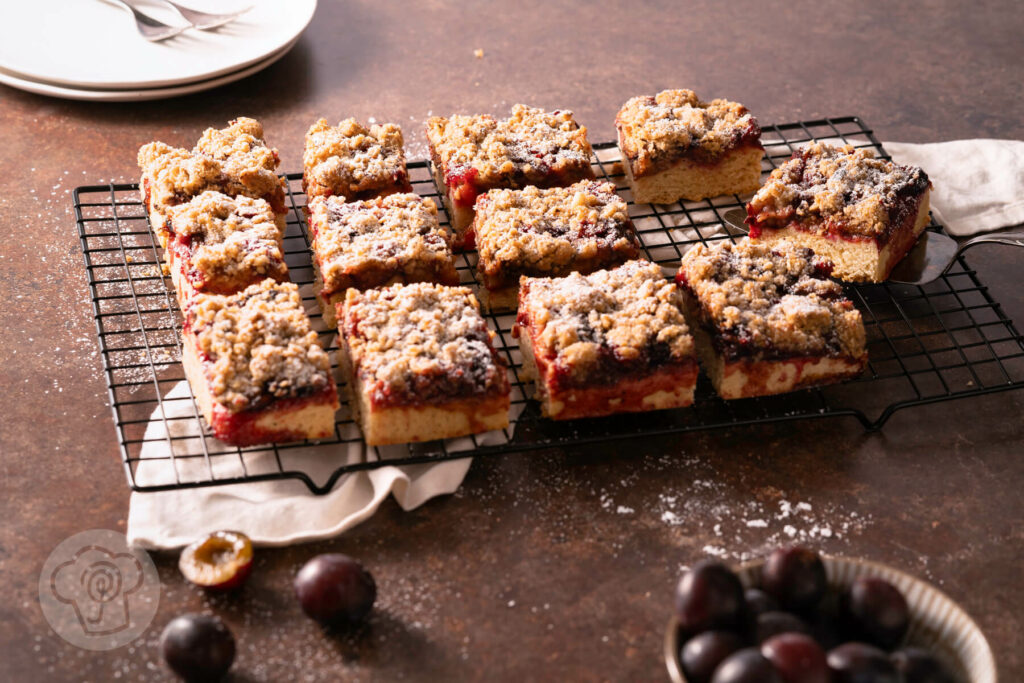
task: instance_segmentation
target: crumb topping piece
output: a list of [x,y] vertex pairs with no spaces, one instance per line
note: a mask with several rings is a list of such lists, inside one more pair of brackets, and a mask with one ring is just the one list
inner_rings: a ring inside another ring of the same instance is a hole
[[161,142],[152,142],[139,149],[138,162],[153,198],[158,206],[168,206],[182,203],[205,190],[217,190],[233,196],[242,195],[258,198],[279,195],[282,191],[276,171],[279,161],[276,150],[265,146],[262,125],[256,120],[243,117],[231,122],[225,130],[207,129],[193,150],[172,147]]
[[633,174],[642,176],[672,165],[685,157],[712,164],[730,151],[742,145],[760,145],[760,126],[744,105],[724,99],[715,99],[709,102],[701,101],[693,91],[685,89],[663,91],[653,96],[635,97],[627,101],[615,118],[623,153],[633,166]]
[[812,250],[781,241],[769,246],[745,238],[736,244],[724,240],[710,248],[700,244],[691,249],[683,258],[678,281],[699,303],[701,324],[709,329],[715,348],[731,358],[752,356],[768,359],[803,355],[814,356],[825,354],[860,357],[865,353],[866,337],[861,314],[844,295],[841,285],[825,277],[826,267],[816,262]]
[[355,371],[366,385],[372,401],[379,405],[406,405],[498,394],[508,391],[508,382],[504,363],[493,347],[493,337],[480,313],[478,301],[467,287],[448,287],[427,282],[362,291],[348,289],[343,307],[339,328],[348,347]]
[[154,202],[160,206],[168,206],[185,201],[207,189],[221,186],[223,179],[221,164],[210,158],[202,155],[197,155],[185,149],[172,147],[162,142],[151,142],[141,147],[138,154],[138,162]]
[[243,196],[233,197],[214,191],[206,191],[184,204],[172,207],[168,211],[168,217],[175,240],[183,244],[189,268],[187,274],[192,285],[198,290],[229,290],[245,284],[258,276],[287,279],[287,272],[282,247],[282,238],[272,209],[266,201]]
[[896,165],[890,161],[876,158],[870,149],[855,149],[849,145],[837,147],[815,141],[795,153],[791,159],[772,171],[766,182],[748,204],[748,214],[759,226],[780,229],[794,222],[802,229],[821,234],[834,231],[867,237],[877,237],[886,233],[890,225],[898,225],[912,207],[906,198],[921,195],[931,184],[922,168]]
[[454,115],[448,118],[432,117],[426,123],[426,133],[436,162],[440,162],[448,185],[454,184],[452,178],[464,178],[471,169],[476,183],[487,185],[518,178],[531,182],[551,185],[551,174],[574,174],[578,177],[592,177],[590,162],[592,151],[586,135],[586,128],[577,124],[571,111],[559,110],[549,112],[518,104],[513,107],[509,118],[499,120],[487,115]]
[[558,374],[574,385],[597,383],[630,373],[642,372],[665,364],[685,362],[693,357],[693,341],[681,310],[681,295],[677,287],[663,275],[659,265],[636,259],[613,269],[599,271],[586,275],[574,273],[562,278],[524,278],[520,293],[520,305],[517,321],[531,336],[535,354],[553,362]]
[[438,224],[436,204],[431,200],[412,193],[402,193],[374,199],[346,203],[341,197],[315,197],[308,203],[315,233],[313,246],[327,293],[339,291],[343,282],[362,271],[378,271],[385,274],[384,281],[396,274],[406,273],[412,275],[424,271],[432,273],[451,264],[450,232]]
[[303,161],[305,172],[304,179],[307,195],[338,195],[351,199],[392,188],[408,189],[408,181],[401,128],[393,123],[375,124],[367,128],[351,118],[342,121],[336,126],[330,126],[326,119],[321,118],[306,133]]
[[186,330],[194,335],[204,365],[211,392],[215,400],[233,412],[256,409],[276,399],[302,398],[324,391],[332,381],[327,353],[321,347],[301,304],[298,288],[295,284],[264,280],[232,296],[200,294],[186,311]]
[[491,286],[517,283],[520,274],[535,275],[562,274],[571,270],[584,270],[621,263],[639,255],[639,243],[627,211],[627,204],[616,193],[613,183],[585,180],[564,188],[541,189],[531,186],[521,190],[495,189],[477,199],[475,225],[480,270]]

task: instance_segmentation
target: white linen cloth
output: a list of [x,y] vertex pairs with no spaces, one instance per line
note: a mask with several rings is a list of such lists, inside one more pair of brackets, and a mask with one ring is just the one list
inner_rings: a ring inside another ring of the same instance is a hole
[[[242,531],[260,546],[278,546],[333,537],[371,517],[390,493],[404,510],[412,510],[434,497],[455,492],[470,468],[471,457],[434,464],[383,467],[344,475],[328,494],[313,496],[305,484],[297,480],[282,480],[131,494],[127,527],[128,543],[151,550],[181,547],[210,532],[222,529]],[[148,424],[135,478],[140,485],[174,481],[174,466],[181,481],[209,479],[210,471],[204,458],[168,460],[167,432],[187,440],[173,442],[178,453],[198,453],[198,438],[199,421],[195,419],[188,384],[182,380],[162,399],[163,415],[158,405]],[[320,486],[342,462],[360,462],[364,457],[364,445],[359,442],[335,445],[343,457],[324,451],[324,447],[281,450],[286,469],[304,471]],[[245,470],[250,474],[273,471],[277,463],[271,450],[243,451]],[[216,456],[212,458],[214,475],[222,478],[244,473],[238,457]],[[504,431],[494,431],[476,436],[480,444],[491,445],[506,441]],[[446,440],[446,446],[452,453],[473,448],[470,438]],[[405,446],[381,448],[382,456],[407,454]],[[208,436],[210,445],[217,442]]]
[[1024,140],[971,139],[927,144],[883,142],[883,146],[897,163],[918,166],[925,170],[933,184],[930,201],[933,215],[951,235],[966,236],[1024,223]]

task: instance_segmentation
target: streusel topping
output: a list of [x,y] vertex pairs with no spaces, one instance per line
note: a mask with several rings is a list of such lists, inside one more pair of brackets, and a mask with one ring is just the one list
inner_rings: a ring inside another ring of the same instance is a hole
[[186,328],[195,335],[199,350],[206,363],[205,369],[213,398],[232,412],[258,408],[274,399],[298,398],[318,394],[332,381],[328,356],[321,346],[302,307],[297,285],[290,283],[281,283],[265,280],[233,296],[199,294],[186,312]]
[[712,162],[741,145],[759,144],[760,128],[757,121],[742,104],[722,99],[715,99],[709,102],[701,101],[693,91],[685,89],[663,91],[653,96],[635,97],[627,101],[615,118],[623,153],[632,162],[634,175],[643,175],[675,163],[686,155],[703,162]]
[[274,195],[281,192],[280,181],[275,171],[279,162],[276,150],[267,147],[262,138],[263,130],[260,122],[249,118],[239,118],[223,130],[207,129],[193,151],[172,147],[160,142],[150,143],[139,149],[138,162],[153,198],[159,207],[181,203],[207,189],[219,190],[228,194],[255,197]]
[[693,342],[681,310],[681,293],[663,274],[659,265],[636,259],[613,269],[599,271],[586,275],[574,273],[562,278],[523,278],[518,322],[531,334],[536,354],[553,360],[557,368],[574,383],[585,383],[603,376],[631,372],[667,363],[686,361],[693,356]]
[[834,230],[854,235],[876,237],[885,233],[889,226],[900,222],[909,206],[905,198],[922,194],[930,185],[928,177],[921,168],[897,165],[889,161],[876,158],[870,149],[855,149],[851,146],[835,147],[824,143],[812,142],[794,154],[792,158],[774,170],[748,205],[748,214],[765,227],[782,228],[794,221],[803,229],[822,234]]
[[237,180],[240,185],[248,190],[259,189],[264,194],[269,194],[278,186],[279,180],[275,170],[280,162],[276,150],[268,147],[263,139],[264,133],[261,123],[254,119],[243,117],[230,122],[228,128],[220,129],[208,128],[198,142],[195,148],[196,153],[208,155],[222,164],[224,172],[231,181]]
[[772,358],[800,355],[843,354],[860,358],[865,352],[865,331],[860,313],[844,295],[841,285],[826,278],[812,251],[783,241],[770,246],[745,239],[736,244],[724,240],[709,248],[702,244],[694,247],[683,258],[678,280],[699,302],[702,324],[709,326],[716,349],[730,357],[750,356]]
[[493,189],[477,199],[475,225],[480,268],[485,274],[494,275],[509,270],[524,274],[542,275],[571,269],[574,263],[589,263],[601,258],[608,260],[618,256],[618,262],[637,257],[640,245],[627,212],[627,204],[616,193],[613,183],[586,180],[564,188],[539,189],[533,185],[522,190]]
[[190,238],[189,264],[194,273],[189,276],[199,290],[204,285],[227,287],[239,282],[244,283],[257,276],[285,278],[287,271],[281,246],[281,235],[272,209],[266,201],[243,196],[233,197],[214,191],[206,191],[184,204],[172,207],[167,211],[174,235]]
[[395,124],[375,124],[367,128],[351,117],[332,127],[322,117],[307,131],[303,159],[307,194],[311,196],[334,194],[353,199],[364,193],[385,190],[394,186],[407,187],[407,175],[401,128]]
[[374,267],[389,271],[400,272],[408,265],[451,260],[450,233],[438,223],[436,206],[432,200],[412,193],[403,193],[369,200],[346,202],[340,197],[315,197],[308,203],[315,232],[314,249],[327,290],[335,290],[334,283],[342,277],[360,269]]
[[363,291],[347,290],[341,329],[356,370],[371,392],[371,399],[378,404],[421,404],[433,401],[482,396],[508,391],[505,365],[492,346],[492,335],[479,311],[478,302],[469,288],[449,287],[428,283],[417,283]]
[[574,121],[572,111],[560,110],[549,112],[519,104],[513,107],[510,118],[498,120],[488,115],[454,115],[449,118],[431,117],[426,123],[426,132],[433,154],[443,167],[446,179],[463,176],[472,168],[478,182],[487,186],[508,177],[524,177],[528,180],[540,182],[549,180],[552,173],[581,173],[580,177],[591,177],[590,158],[592,152],[585,130]]
[[219,187],[224,179],[220,163],[208,157],[194,154],[187,150],[173,147],[161,142],[151,142],[141,147],[138,154],[138,164],[141,169],[153,202],[158,206],[167,206],[185,201],[207,189]]

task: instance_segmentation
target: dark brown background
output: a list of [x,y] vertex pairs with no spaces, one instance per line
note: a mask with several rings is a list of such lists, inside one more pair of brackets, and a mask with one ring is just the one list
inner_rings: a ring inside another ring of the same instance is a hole
[[[333,542],[262,552],[248,588],[233,598],[209,599],[181,582],[173,554],[156,557],[165,589],[153,626],[133,646],[99,655],[64,644],[45,624],[35,596],[41,563],[60,540],[87,528],[124,529],[128,500],[105,392],[68,192],[77,184],[136,178],[135,149],[152,138],[189,146],[204,128],[242,114],[260,117],[287,170],[299,169],[302,134],[316,117],[391,120],[404,124],[412,157],[424,156],[421,123],[428,113],[505,112],[514,102],[573,109],[595,140],[611,139],[614,111],[630,96],[677,86],[745,102],[765,123],[848,113],[862,116],[884,140],[929,141],[971,137],[1021,138],[1022,13],[1017,2],[832,3],[692,2],[580,4],[575,10],[552,2],[322,2],[312,26],[288,56],[261,74],[211,92],[150,104],[86,104],[43,98],[0,87],[0,261],[3,496],[0,678],[7,680],[146,680],[167,676],[154,647],[163,624],[181,611],[212,610],[228,619],[240,643],[236,680],[336,679],[662,680],[661,639],[675,576],[709,549],[732,558],[769,547],[786,536],[775,516],[780,500],[809,503],[797,531],[827,526],[834,535],[812,542],[825,551],[870,557],[927,577],[966,607],[989,637],[1005,682],[1024,679],[1021,569],[1024,558],[1024,393],[1016,392],[901,412],[878,434],[866,434],[851,420],[733,430],[574,452],[509,457],[475,464],[459,493],[405,514],[389,501],[373,519]],[[377,577],[381,598],[369,628],[357,634],[329,636],[302,617],[290,594],[290,579],[304,560],[327,549],[361,557]],[[1018,327],[1024,322],[1019,251],[983,246],[970,257]]]

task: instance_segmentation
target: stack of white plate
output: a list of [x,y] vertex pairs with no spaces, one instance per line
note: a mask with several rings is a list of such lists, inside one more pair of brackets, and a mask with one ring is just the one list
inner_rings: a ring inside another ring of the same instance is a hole
[[[250,10],[220,28],[204,31],[191,29],[162,42],[150,43],[137,33],[132,15],[117,5],[103,0],[10,0],[0,14],[0,83],[32,92],[71,99],[105,101],[137,101],[164,98],[209,89],[244,78],[272,64],[286,54],[312,19],[317,0],[181,0],[180,4],[210,13],[225,13],[252,5]],[[156,0],[145,0],[144,12],[169,24],[183,25],[187,22]]]

